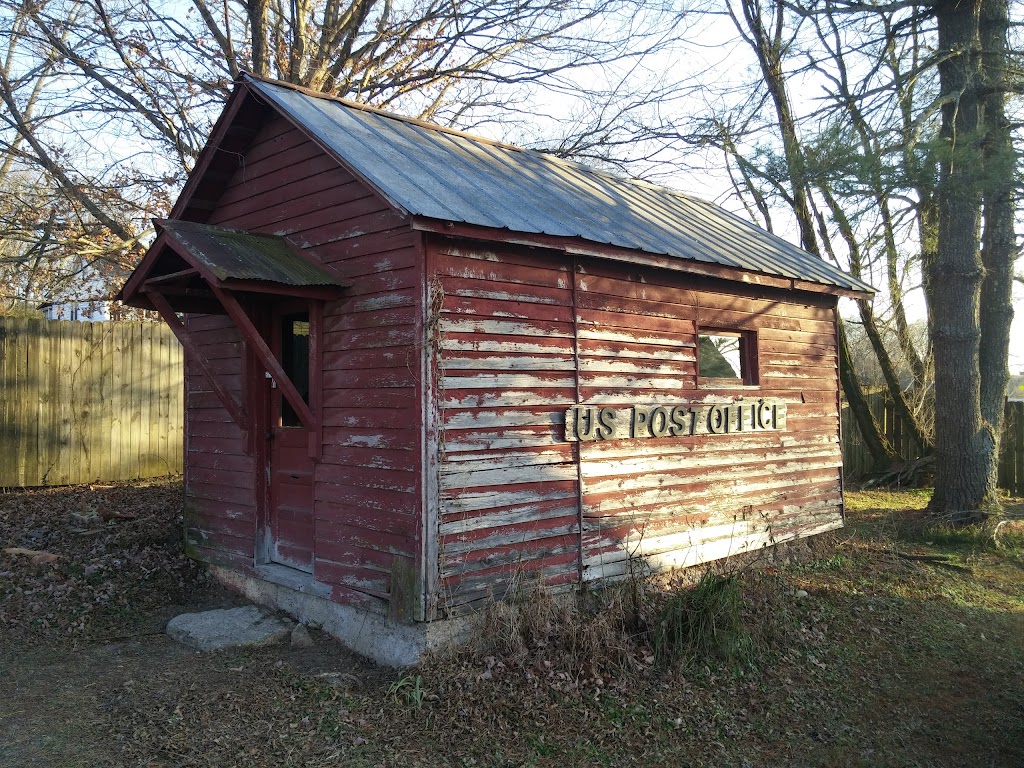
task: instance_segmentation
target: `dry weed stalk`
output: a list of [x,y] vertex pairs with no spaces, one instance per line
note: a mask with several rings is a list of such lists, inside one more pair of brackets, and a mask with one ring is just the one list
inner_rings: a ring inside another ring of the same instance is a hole
[[579,595],[554,593],[537,581],[517,576],[506,600],[493,600],[482,613],[473,651],[487,661],[488,671],[496,667],[534,667],[580,678],[602,679],[626,671],[642,671],[658,665],[667,666],[696,660],[733,662],[745,658],[751,647],[751,638],[743,626],[741,584],[736,575],[719,575],[708,568],[697,581],[694,574],[684,573],[658,577],[637,572],[620,581]]

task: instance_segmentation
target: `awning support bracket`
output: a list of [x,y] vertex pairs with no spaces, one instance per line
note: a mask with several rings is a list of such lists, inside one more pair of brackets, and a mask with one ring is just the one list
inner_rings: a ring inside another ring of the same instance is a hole
[[177,316],[162,293],[147,287],[144,291],[154,307],[173,332],[186,352],[199,367],[219,400],[233,421],[243,431],[243,443],[246,447],[246,453],[250,454],[248,435],[250,428],[244,407],[220,382],[219,376],[212,371],[209,361],[195,343],[191,335]]
[[316,431],[316,424],[311,410],[245,311],[231,293],[211,284],[210,288],[227,313],[229,317],[240,330],[243,336],[267,371],[272,377],[302,423],[307,429]]

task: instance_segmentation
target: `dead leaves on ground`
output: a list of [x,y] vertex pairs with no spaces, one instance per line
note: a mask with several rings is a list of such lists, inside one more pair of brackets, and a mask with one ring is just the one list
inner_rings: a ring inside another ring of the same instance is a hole
[[33,565],[38,565],[52,563],[61,559],[60,555],[54,554],[49,552],[18,547],[10,547],[3,549],[3,554],[15,557],[27,557]]
[[123,636],[139,629],[152,630],[153,613],[158,613],[168,604],[190,602],[190,596],[210,583],[205,571],[183,555],[181,530],[182,490],[177,480],[129,485],[89,486],[30,490],[0,495],[0,615],[0,625],[10,637],[34,642],[65,641],[98,636]]

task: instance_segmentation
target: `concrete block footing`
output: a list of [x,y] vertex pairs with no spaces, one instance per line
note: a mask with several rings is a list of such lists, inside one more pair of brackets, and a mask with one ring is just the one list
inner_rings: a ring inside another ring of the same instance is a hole
[[256,606],[248,606],[228,609],[219,609],[193,613],[182,614],[171,619],[167,624],[166,633],[176,641],[201,651],[210,651],[246,647],[258,647],[278,643],[289,637],[293,630],[293,622],[270,615],[263,609]]
[[323,586],[313,581],[311,577],[290,569],[273,566],[260,568],[258,577],[217,566],[210,566],[211,574],[224,585],[255,602],[285,612],[303,624],[313,624],[338,640],[348,648],[383,665],[397,667],[416,665],[426,653],[446,650],[466,642],[472,633],[472,617],[406,624],[396,622],[385,616],[352,606],[335,603],[326,597]]

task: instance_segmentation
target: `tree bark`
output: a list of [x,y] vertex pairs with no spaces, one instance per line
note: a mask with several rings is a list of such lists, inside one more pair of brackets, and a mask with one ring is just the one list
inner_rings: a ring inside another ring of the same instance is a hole
[[985,517],[985,509],[997,503],[994,479],[995,436],[990,425],[983,421],[980,404],[979,348],[981,333],[978,317],[981,285],[985,273],[980,254],[980,230],[983,172],[981,139],[983,135],[980,89],[979,1],[940,0],[936,7],[939,50],[944,56],[939,66],[941,92],[949,98],[942,109],[940,181],[938,187],[938,247],[932,277],[932,288],[938,311],[934,321],[936,456],[937,484],[929,508],[932,513],[956,524],[976,522]]
[[986,175],[983,196],[983,215],[984,231],[981,255],[985,271],[980,298],[980,392],[982,417],[990,424],[998,443],[1002,431],[1005,408],[1005,393],[1008,380],[1008,354],[1013,316],[1012,291],[1016,236],[1014,227],[1015,197],[1014,173],[1016,160],[1011,131],[1005,108],[1006,97],[1007,43],[1009,20],[1007,0],[982,0],[980,23],[984,85],[983,105],[987,130],[984,145]]
[[267,33],[268,21],[268,5],[267,0],[248,0],[247,4],[252,48],[251,58],[253,73],[262,77],[267,77],[271,75],[269,42]]
[[896,456],[895,452],[884,436],[868,405],[856,375],[849,349],[844,322],[837,316],[837,342],[839,354],[839,364],[840,380],[850,408],[857,423],[861,435],[872,457],[874,472],[881,472],[889,468]]
[[927,316],[928,332],[928,345],[925,356],[926,370],[929,366],[934,367],[934,351],[932,343],[935,334],[934,327],[937,306],[932,278],[934,274],[938,248],[938,208],[933,189],[920,184],[917,189],[921,201],[918,206],[917,227],[919,243],[922,284]]

